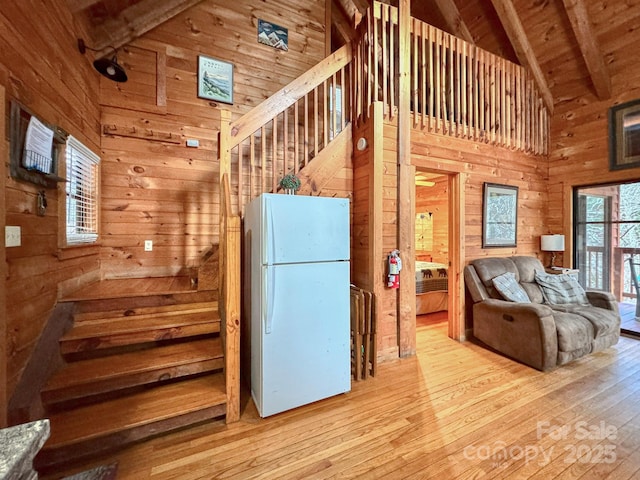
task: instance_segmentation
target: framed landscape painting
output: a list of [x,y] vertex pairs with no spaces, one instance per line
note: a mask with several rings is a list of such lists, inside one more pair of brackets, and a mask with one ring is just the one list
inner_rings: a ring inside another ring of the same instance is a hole
[[228,62],[201,55],[198,58],[198,97],[222,103],[233,104],[233,64]]
[[518,187],[514,186],[484,183],[483,191],[482,242],[482,248],[497,247],[513,247],[517,246],[517,219]]
[[640,166],[640,100],[635,100],[609,108],[609,124],[610,170],[616,170]]

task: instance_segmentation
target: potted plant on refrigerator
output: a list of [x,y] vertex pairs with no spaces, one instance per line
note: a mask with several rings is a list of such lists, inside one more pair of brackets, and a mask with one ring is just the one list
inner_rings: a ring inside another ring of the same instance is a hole
[[282,189],[288,194],[295,194],[301,186],[301,182],[297,175],[293,173],[288,173],[281,179],[279,184]]

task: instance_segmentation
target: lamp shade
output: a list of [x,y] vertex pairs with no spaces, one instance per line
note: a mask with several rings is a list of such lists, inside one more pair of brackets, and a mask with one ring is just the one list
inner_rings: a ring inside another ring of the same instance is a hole
[[565,239],[564,235],[560,234],[554,234],[550,235],[541,235],[541,251],[549,251],[553,252],[564,251],[565,247]]

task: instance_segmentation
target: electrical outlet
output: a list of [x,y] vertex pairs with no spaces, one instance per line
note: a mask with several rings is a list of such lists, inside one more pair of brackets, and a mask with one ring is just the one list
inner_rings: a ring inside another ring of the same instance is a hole
[[145,240],[144,245],[144,251],[152,251],[153,249],[153,244],[152,240]]
[[5,247],[17,247],[21,246],[21,226],[5,226]]

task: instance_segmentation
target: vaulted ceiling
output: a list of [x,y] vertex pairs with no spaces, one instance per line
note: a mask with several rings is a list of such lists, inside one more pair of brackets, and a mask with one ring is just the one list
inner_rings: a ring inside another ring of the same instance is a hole
[[[413,0],[411,9],[413,16],[473,43],[480,47],[531,69],[547,102],[557,106],[581,98],[600,100],[611,98],[612,93],[612,76],[630,62],[621,53],[623,46],[630,44],[629,35],[637,38],[640,31],[640,2],[630,0]],[[105,52],[108,46],[121,47],[158,25],[202,0],[67,0],[80,32],[85,32],[89,46]],[[334,37],[342,41],[349,38],[368,4],[368,0],[333,0],[332,15]]]

